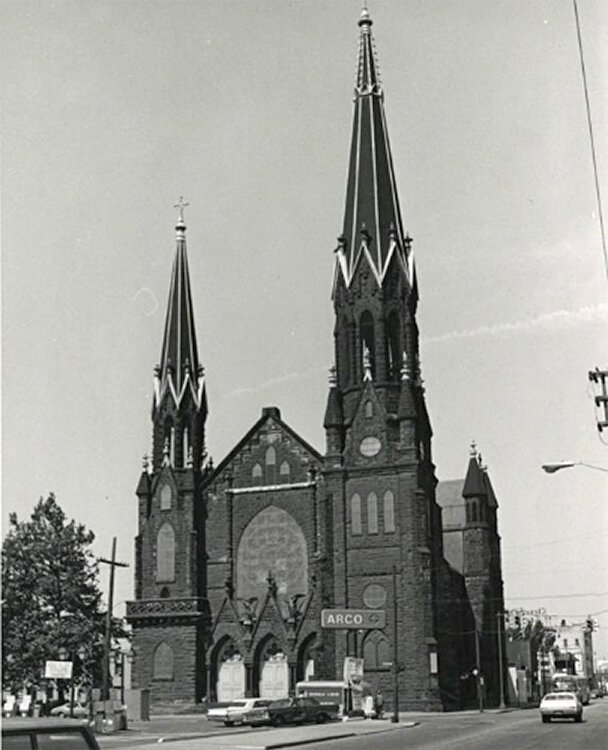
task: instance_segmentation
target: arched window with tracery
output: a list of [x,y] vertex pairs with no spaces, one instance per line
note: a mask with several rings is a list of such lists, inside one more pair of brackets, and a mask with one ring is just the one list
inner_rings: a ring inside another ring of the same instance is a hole
[[385,635],[379,631],[370,631],[366,637],[363,646],[363,654],[365,669],[367,671],[383,669],[387,669],[392,665],[390,645]]
[[290,476],[290,466],[289,462],[285,460],[280,464],[279,474],[281,482],[284,483],[289,482]]
[[156,556],[156,578],[157,582],[167,582],[174,581],[175,577],[175,533],[173,527],[167,522],[162,525],[159,530],[157,535]]
[[378,534],[378,503],[376,493],[370,492],[367,498],[367,521],[368,525],[367,530],[369,534]]
[[350,504],[351,514],[351,535],[361,535],[362,531],[361,496],[356,492],[351,498]]
[[153,680],[174,680],[174,656],[172,648],[165,642],[161,642],[155,649],[153,657]]
[[255,515],[244,530],[238,545],[237,556],[237,596],[241,599],[250,599],[256,596],[261,603],[268,590],[268,578],[270,573],[278,592],[287,601],[289,597],[308,594],[308,553],[306,539],[297,521],[288,513],[282,509],[271,505]]

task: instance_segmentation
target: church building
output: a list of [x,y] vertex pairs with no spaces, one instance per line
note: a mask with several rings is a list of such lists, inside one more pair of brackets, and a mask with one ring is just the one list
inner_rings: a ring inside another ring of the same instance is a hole
[[[446,710],[468,706],[482,688],[488,701],[499,703],[497,649],[503,603],[496,497],[478,454],[472,455],[465,481],[438,491],[432,452],[432,431],[421,373],[417,319],[418,289],[412,244],[402,221],[370,17],[365,9],[359,20],[359,52],[343,226],[335,250],[333,289],[335,360],[330,372],[325,414],[320,414],[326,438],[322,449],[307,444],[274,406],[262,407],[259,418],[216,467],[207,458],[207,401],[205,376],[197,344],[182,206],[176,228],[176,247],[160,361],[155,369],[152,413],[153,453],[139,478],[134,600],[128,603],[127,616],[133,630],[133,687],[151,689],[151,703],[221,701],[247,696],[285,697],[304,679],[340,680],[346,656],[364,658],[364,683],[384,695],[387,710],[397,701],[400,710]],[[377,629],[322,628],[321,612],[330,609],[352,609],[380,613]]]

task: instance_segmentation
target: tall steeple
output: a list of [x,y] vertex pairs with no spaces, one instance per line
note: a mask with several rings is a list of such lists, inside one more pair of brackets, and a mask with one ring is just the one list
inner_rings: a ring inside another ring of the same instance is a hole
[[[346,191],[343,230],[338,240],[332,297],[336,315],[335,336],[337,393],[333,394],[334,402],[341,395],[344,399],[343,409],[345,422],[352,420],[364,382],[371,383],[386,412],[411,421],[417,414],[426,422],[420,374],[416,313],[418,298],[411,237],[405,233],[399,201],[384,107],[384,94],[372,32],[372,20],[366,7],[359,18],[359,47],[354,102],[354,112]],[[405,360],[407,377],[401,377]]]
[[153,412],[154,432],[153,468],[157,469],[169,457],[174,468],[185,468],[191,460],[194,467],[200,468],[203,446],[203,427],[207,412],[204,371],[199,361],[186,247],[186,228],[183,211],[188,204],[181,197],[175,206],[179,211],[176,227],[176,249],[172,272],[161,352],[160,364],[155,367]]
[[384,106],[384,96],[372,32],[372,21],[365,7],[359,20],[360,33],[357,75],[354,96],[354,113],[343,229],[337,251],[337,267],[347,288],[352,283],[358,263],[364,258],[372,270],[378,286],[382,286],[393,256],[397,259],[398,264],[410,287],[415,288],[413,256],[403,226],[389,141]]

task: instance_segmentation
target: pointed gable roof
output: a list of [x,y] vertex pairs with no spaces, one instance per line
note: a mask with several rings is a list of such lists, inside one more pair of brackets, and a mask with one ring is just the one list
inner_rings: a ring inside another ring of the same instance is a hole
[[471,455],[462,493],[463,497],[485,496],[487,493],[485,475],[479,464],[478,459],[476,455]]
[[397,256],[403,273],[409,281],[410,287],[414,287],[414,273],[413,258],[403,227],[384,109],[384,93],[381,85],[375,47],[371,31],[372,23],[368,10],[364,9],[359,20],[360,34],[357,76],[355,91],[353,125],[347,185],[343,231],[337,251],[337,269],[341,270],[345,283],[349,286],[360,259],[366,258],[380,287],[393,255]]
[[187,204],[181,199],[176,206],[181,210],[176,226],[176,249],[172,271],[161,352],[160,363],[156,370],[155,402],[157,407],[167,390],[171,393],[178,407],[186,391],[192,394],[195,404],[200,408],[205,401],[203,369],[199,361],[186,246],[186,227],[183,216],[183,209]]

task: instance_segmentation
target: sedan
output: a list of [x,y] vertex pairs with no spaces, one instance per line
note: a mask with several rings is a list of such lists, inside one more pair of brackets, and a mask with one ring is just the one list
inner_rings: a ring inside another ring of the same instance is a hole
[[227,704],[210,708],[207,713],[207,720],[212,721],[221,722],[228,727],[238,724],[250,724],[263,723],[269,719],[266,709],[271,702],[271,699],[251,698],[249,699],[237,699]]
[[543,723],[547,723],[554,718],[573,718],[577,723],[582,721],[583,708],[579,698],[575,693],[567,692],[556,692],[549,693],[542,698],[540,705],[540,712]]
[[[66,702],[53,708],[50,712],[50,716],[56,716],[62,718],[71,718],[70,707],[70,703]],[[72,716],[75,718],[88,718],[89,714],[87,704],[75,702],[73,705],[73,712]]]

